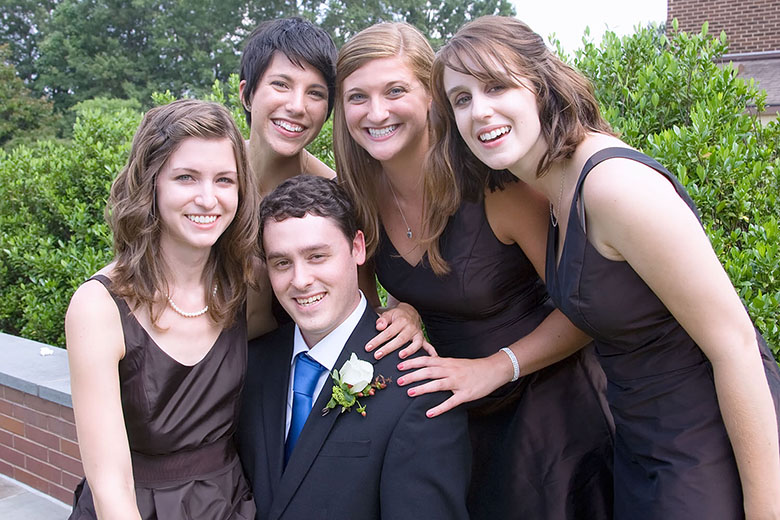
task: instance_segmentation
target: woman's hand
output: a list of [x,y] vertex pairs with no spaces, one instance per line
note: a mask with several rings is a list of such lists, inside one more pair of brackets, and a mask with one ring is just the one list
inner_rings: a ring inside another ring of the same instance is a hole
[[412,306],[405,303],[399,303],[395,306],[381,313],[376,323],[376,329],[381,332],[369,341],[364,348],[369,352],[381,345],[374,355],[377,360],[409,343],[407,347],[400,351],[399,358],[404,359],[415,353],[422,348],[431,356],[437,356],[435,349],[425,339],[421,326],[421,321],[418,313]]
[[513,373],[512,363],[504,352],[500,351],[488,357],[476,359],[447,358],[427,356],[419,356],[399,363],[398,370],[415,370],[397,379],[398,386],[405,386],[416,382],[428,380],[427,382],[407,390],[408,395],[413,397],[433,392],[450,391],[454,394],[439,405],[426,411],[427,417],[431,418],[450,410],[461,404],[484,397],[511,380]]

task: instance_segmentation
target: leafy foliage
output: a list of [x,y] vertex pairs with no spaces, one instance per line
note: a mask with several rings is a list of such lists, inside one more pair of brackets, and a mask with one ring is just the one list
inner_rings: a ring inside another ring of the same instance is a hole
[[477,17],[489,14],[514,15],[516,11],[509,0],[481,0],[466,2],[459,0],[443,0],[423,2],[419,0],[369,0],[361,2],[350,0],[305,0],[302,4],[303,14],[316,21],[329,32],[339,47],[360,30],[379,22],[405,21],[418,28],[429,40],[435,48],[454,34],[461,25]]
[[[593,80],[604,114],[627,142],[656,158],[678,176],[700,208],[705,227],[717,253],[754,320],[777,355],[780,344],[780,260],[780,123],[774,122],[762,127],[746,110],[747,105],[763,106],[763,94],[751,83],[740,80],[732,67],[713,64],[726,50],[724,37],[708,38],[705,26],[699,35],[675,34],[669,38],[652,26],[622,39],[608,32],[600,46],[589,43],[570,60]],[[69,297],[81,282],[110,260],[110,235],[102,215],[110,183],[125,161],[130,141],[140,117],[138,102],[101,98],[80,103],[72,109],[77,116],[71,145],[46,140],[0,153],[0,330],[63,346],[62,320]],[[238,79],[235,74],[212,82],[202,97],[225,103],[247,137],[248,131],[238,99]],[[317,140],[310,145],[310,151],[332,166],[330,120]],[[182,94],[170,88],[154,96],[154,103],[165,103]]]
[[668,38],[651,26],[623,39],[608,31],[599,47],[589,42],[575,56],[573,64],[591,78],[604,115],[628,143],[644,151],[669,168],[684,185],[699,208],[707,232],[715,250],[754,320],[777,356],[780,350],[780,195],[780,124],[775,121],[763,127],[747,110],[748,104],[763,108],[765,95],[751,82],[743,81],[731,65],[719,66],[714,63],[727,51],[725,33],[711,39],[706,23],[699,34],[676,33]]
[[10,52],[7,45],[1,45],[0,50],[0,147],[8,148],[24,142],[29,142],[49,136],[53,136],[57,118],[54,114],[52,104],[45,99],[35,98],[17,75],[15,68],[9,61]]
[[[37,66],[36,61],[40,58],[39,45],[41,39],[46,32],[47,25],[51,17],[51,13],[58,0],[0,0],[0,41],[9,44],[8,62],[15,67],[19,76],[24,82],[28,88],[32,88],[32,83],[37,75]],[[40,95],[42,91],[37,91],[35,95]]]
[[131,137],[140,120],[140,113],[125,109],[110,113],[94,109],[81,112],[74,127],[73,144],[67,145],[51,141],[41,141],[31,146],[19,146],[8,153],[0,152],[0,327],[3,331],[60,346],[64,345],[63,317],[71,294],[87,278],[111,260],[111,237],[103,218],[103,210],[112,178],[125,163]]
[[44,86],[61,110],[81,101],[99,96],[141,100],[145,105],[152,92],[170,90],[178,95],[206,90],[216,78],[226,82],[229,74],[237,70],[239,46],[255,23],[245,15],[254,11],[247,0],[202,0],[187,2],[171,0],[61,0],[54,9],[39,47],[40,57],[37,64],[39,75],[35,83]]

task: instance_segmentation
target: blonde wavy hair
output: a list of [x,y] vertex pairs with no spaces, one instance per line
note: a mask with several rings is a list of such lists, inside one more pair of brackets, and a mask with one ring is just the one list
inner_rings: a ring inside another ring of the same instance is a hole
[[[341,48],[337,62],[337,77],[333,132],[334,150],[338,178],[353,200],[355,205],[359,227],[363,230],[366,241],[367,258],[372,258],[378,245],[380,220],[377,205],[381,165],[353,140],[347,127],[344,110],[343,85],[346,78],[368,62],[379,58],[401,57],[420,83],[430,92],[429,86],[434,55],[432,48],[423,35],[414,27],[406,23],[380,23],[363,30],[352,38]],[[438,275],[448,272],[448,267],[440,255],[438,240],[449,218],[457,209],[460,202],[459,191],[451,172],[425,171],[424,183],[423,232],[421,241],[432,267]]]

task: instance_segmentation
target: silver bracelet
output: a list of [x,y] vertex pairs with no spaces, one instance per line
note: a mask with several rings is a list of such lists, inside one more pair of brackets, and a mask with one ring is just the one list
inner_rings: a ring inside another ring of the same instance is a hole
[[513,351],[508,347],[504,347],[500,349],[500,350],[507,354],[511,361],[513,368],[513,376],[510,382],[516,382],[520,376],[520,369],[518,361]]

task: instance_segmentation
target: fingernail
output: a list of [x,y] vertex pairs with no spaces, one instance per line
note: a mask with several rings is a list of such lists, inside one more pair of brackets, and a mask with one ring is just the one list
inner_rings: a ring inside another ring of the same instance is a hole
[[407,392],[409,396],[414,396],[415,394],[416,393],[414,388],[412,388],[407,391]]
[[375,354],[375,359],[377,359],[377,360],[383,357],[383,355],[382,351],[377,351]]
[[433,418],[434,416],[433,412],[429,411],[428,412],[427,410],[426,415],[429,418]]
[[369,352],[373,349],[373,345],[369,344],[368,343],[365,347],[365,350]]
[[407,354],[403,351],[399,353],[399,357],[402,359],[405,359],[407,356]]
[[397,369],[402,371],[405,370],[404,364],[403,363],[399,363],[397,366]]
[[405,382],[403,378],[398,378],[397,380],[397,384],[402,386],[403,384],[404,386]]

